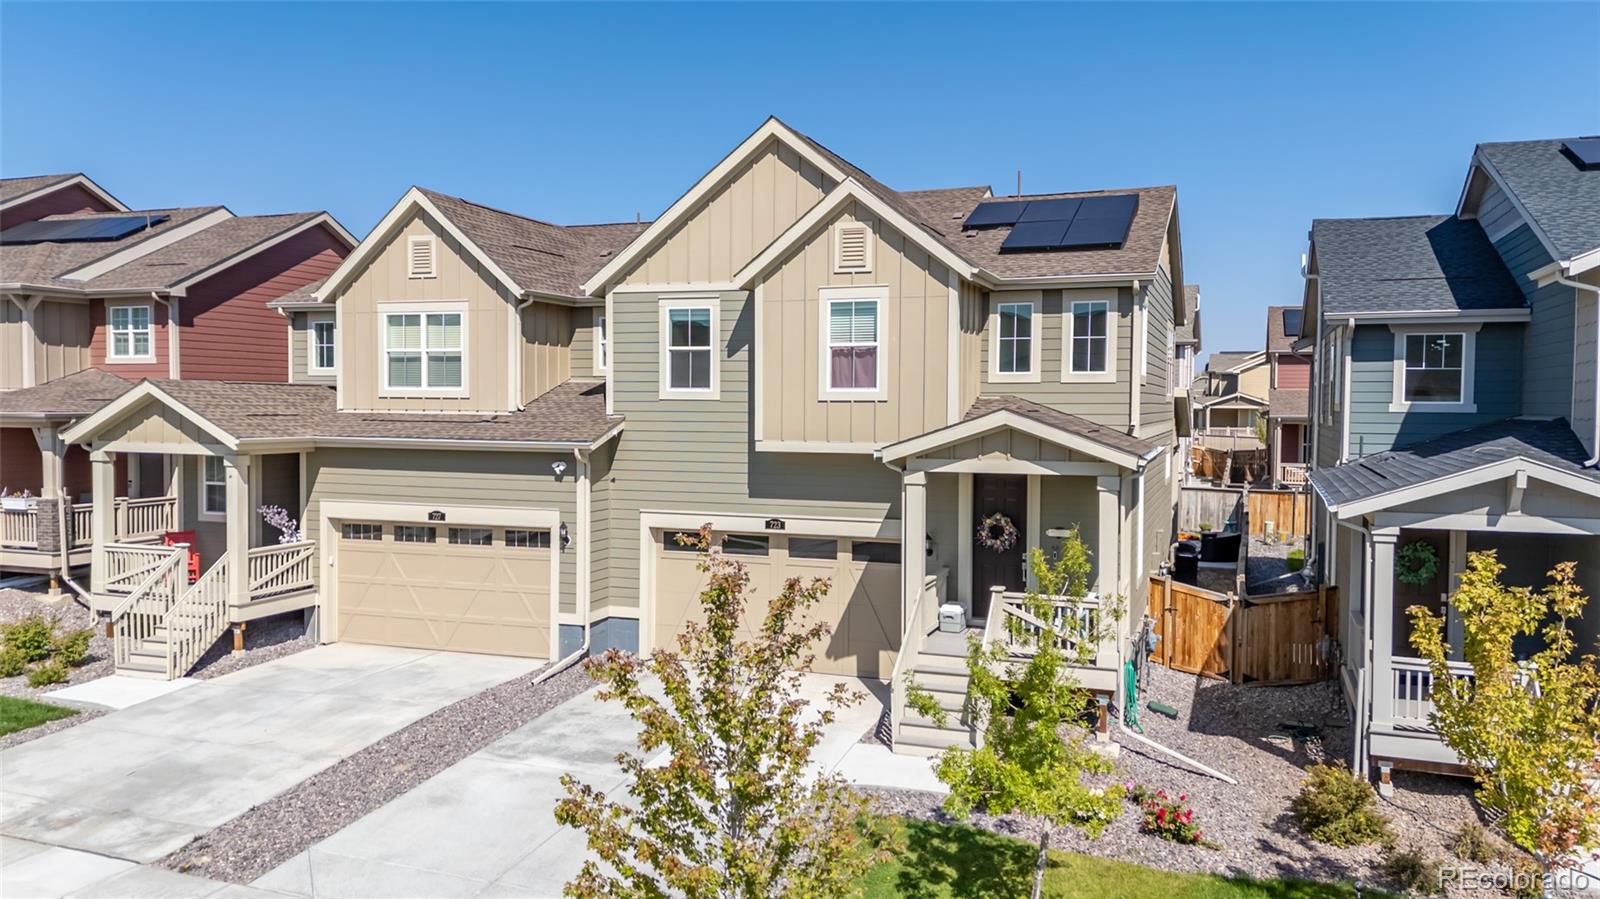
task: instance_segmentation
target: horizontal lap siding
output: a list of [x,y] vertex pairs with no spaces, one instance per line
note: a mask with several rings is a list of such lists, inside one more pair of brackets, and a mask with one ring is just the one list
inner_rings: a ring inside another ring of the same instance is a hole
[[237,263],[189,288],[179,305],[181,328],[179,351],[180,371],[183,378],[281,382],[288,379],[288,351],[285,319],[266,304],[273,299],[332,274],[347,253],[344,243],[326,228],[314,227]]
[[1522,410],[1525,415],[1570,416],[1573,384],[1574,312],[1575,290],[1553,283],[1541,288],[1525,275],[1553,261],[1527,225],[1522,225],[1499,239],[1494,245],[1525,295],[1532,316],[1524,331],[1522,351]]
[[[290,314],[290,356],[291,380],[296,383],[326,384],[331,385],[337,383],[336,370],[314,371],[310,368],[312,349],[312,324],[319,322],[335,322],[335,313],[331,312],[294,312]],[[338,337],[335,333],[335,352],[338,353]]]
[[1145,290],[1145,313],[1147,317],[1146,376],[1140,390],[1140,437],[1163,443],[1172,440],[1174,426],[1174,408],[1170,383],[1171,331],[1173,323],[1173,296],[1171,275],[1163,265]]
[[[557,509],[576,539],[576,481],[569,465],[565,478],[557,481],[550,464],[571,456],[516,452],[466,452],[387,450],[323,449],[307,455],[308,504],[305,516],[306,534],[319,540],[323,503],[331,501],[390,502],[420,505],[463,506],[499,509]],[[574,613],[576,542],[560,553],[561,612]],[[473,523],[453,520],[441,526]],[[558,545],[558,535],[553,535],[552,548]]]
[[1130,385],[1128,381],[1132,356],[1132,292],[1120,287],[1116,290],[1115,361],[1116,381],[1101,383],[1061,382],[1066,325],[1065,318],[1070,303],[1076,299],[1098,299],[1106,291],[1044,290],[1039,343],[1041,379],[1038,383],[991,383],[989,376],[993,339],[989,329],[993,316],[985,316],[985,325],[979,341],[978,371],[983,395],[1015,395],[1119,429],[1127,428],[1130,418]]
[[621,293],[613,295],[613,367],[614,409],[627,419],[611,471],[612,545],[609,581],[610,604],[617,606],[638,605],[638,533],[641,509],[880,519],[898,516],[899,478],[886,467],[866,455],[758,453],[753,450],[748,371],[752,352],[753,316],[745,291],[720,294],[720,332],[716,357],[720,370],[720,400],[659,399],[659,301],[655,294]]
[[1300,356],[1285,354],[1279,354],[1277,361],[1277,386],[1281,389],[1307,389],[1310,385],[1311,364],[1309,359]]
[[1350,426],[1349,455],[1354,458],[1403,447],[1444,434],[1520,414],[1522,392],[1518,362],[1522,343],[1521,325],[1487,324],[1477,333],[1474,388],[1477,413],[1400,413],[1388,411],[1393,395],[1394,334],[1385,326],[1358,326],[1351,352]]
[[614,439],[591,454],[590,467],[591,490],[590,499],[591,609],[602,608],[611,602],[610,572],[613,556],[612,526],[613,496],[615,480],[611,467],[618,443]]

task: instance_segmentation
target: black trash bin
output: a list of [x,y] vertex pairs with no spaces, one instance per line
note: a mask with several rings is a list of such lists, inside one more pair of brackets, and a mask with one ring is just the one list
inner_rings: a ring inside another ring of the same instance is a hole
[[1200,554],[1200,547],[1192,541],[1184,541],[1178,543],[1175,548],[1174,563],[1174,578],[1180,582],[1196,586],[1198,585],[1198,570]]

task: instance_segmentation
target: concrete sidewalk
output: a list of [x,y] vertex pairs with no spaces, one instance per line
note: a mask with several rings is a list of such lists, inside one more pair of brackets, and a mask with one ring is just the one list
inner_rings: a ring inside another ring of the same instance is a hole
[[0,836],[0,895],[8,899],[106,899],[132,897],[167,897],[178,899],[281,899],[281,894],[241,885],[215,881],[81,851]]

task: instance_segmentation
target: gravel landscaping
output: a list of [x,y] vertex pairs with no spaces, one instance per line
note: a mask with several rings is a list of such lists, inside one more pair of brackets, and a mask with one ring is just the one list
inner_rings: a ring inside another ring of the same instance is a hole
[[533,688],[528,685],[538,673],[523,675],[445,707],[392,734],[201,837],[157,863],[166,868],[213,879],[249,883],[311,846],[396,798],[498,738],[595,685],[581,665],[575,665]]
[[[1090,840],[1074,829],[1059,830],[1051,836],[1054,847],[1176,871],[1353,882],[1394,889],[1380,873],[1381,851],[1372,845],[1343,849],[1311,842],[1300,833],[1289,811],[1290,799],[1297,793],[1307,765],[1326,760],[1348,760],[1351,735],[1335,682],[1293,687],[1238,686],[1150,666],[1149,698],[1178,708],[1177,721],[1140,708],[1140,720],[1147,737],[1235,777],[1237,787],[1199,773],[1133,741],[1124,738],[1115,782],[1131,781],[1175,795],[1185,792],[1207,837],[1221,843],[1221,849],[1182,846],[1139,832],[1140,815],[1130,803],[1098,840]],[[1378,803],[1392,823],[1401,848],[1419,848],[1448,864],[1457,863],[1448,848],[1461,822],[1479,819],[1467,779],[1399,772],[1395,775],[1396,796]],[[939,796],[916,792],[869,790],[883,811],[924,819],[940,819]],[[1002,833],[1036,840],[1038,825],[1024,818],[975,816],[971,823]]]
[[189,676],[201,679],[211,679],[314,647],[317,642],[307,633],[303,613],[295,611],[247,623],[244,652],[232,653],[233,639],[231,630],[227,631],[199,660]]
[[[91,627],[92,619],[89,610],[75,601],[66,599],[53,603],[44,601],[48,594],[43,590],[13,589],[0,590],[0,624],[10,624],[38,614],[57,619],[56,630],[60,632]],[[96,628],[84,664],[70,669],[68,682],[37,688],[29,685],[25,675],[0,679],[0,694],[31,699],[40,699],[50,692],[106,676],[113,671],[112,641],[104,636],[103,628]]]
[[1288,555],[1291,551],[1304,548],[1304,538],[1295,538],[1286,542],[1268,541],[1260,537],[1251,537],[1247,551],[1247,593],[1257,595],[1296,591],[1310,588],[1305,569],[1295,572],[1288,571]]

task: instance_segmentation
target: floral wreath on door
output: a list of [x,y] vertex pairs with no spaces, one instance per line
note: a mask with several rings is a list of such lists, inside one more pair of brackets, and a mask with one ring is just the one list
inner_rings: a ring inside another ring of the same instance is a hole
[[998,512],[985,517],[978,526],[975,539],[978,544],[997,553],[1002,553],[1012,548],[1018,542],[1020,535],[1013,521],[1003,513]]

